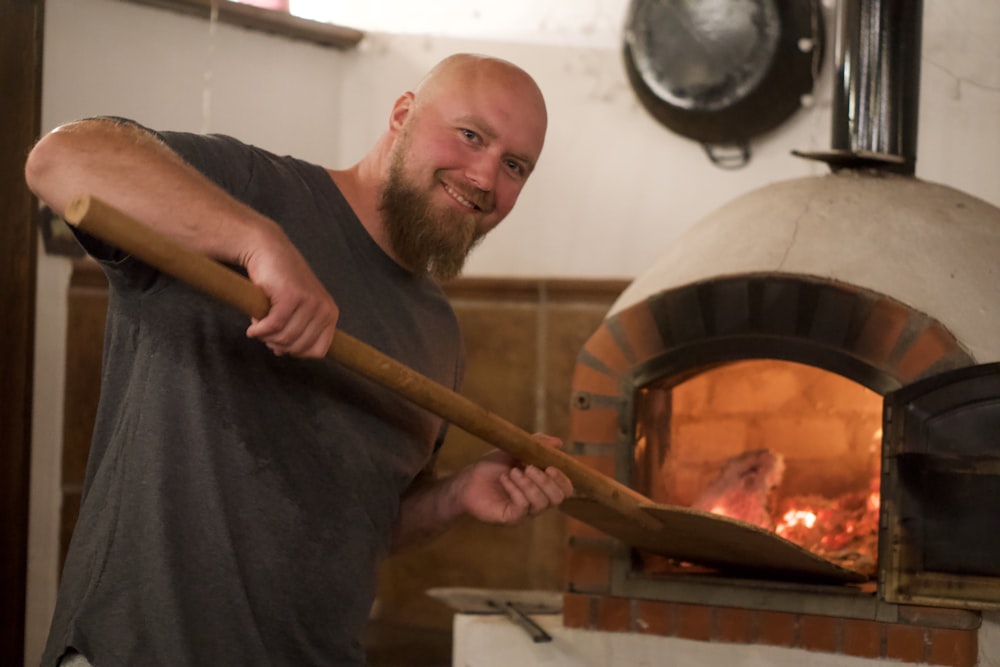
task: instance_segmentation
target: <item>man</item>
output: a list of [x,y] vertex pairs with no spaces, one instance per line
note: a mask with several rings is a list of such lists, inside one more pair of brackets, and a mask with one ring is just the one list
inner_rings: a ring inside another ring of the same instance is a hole
[[472,246],[509,213],[540,155],[546,126],[546,110],[539,88],[525,72],[503,60],[463,54],[447,58],[392,106],[388,126],[366,157],[349,169],[329,170],[242,144],[231,137],[152,132],[126,120],[96,119],[71,124],[42,138],[27,160],[26,177],[33,191],[58,212],[77,194],[86,191],[204,254],[243,269],[272,301],[268,316],[247,325],[242,315],[95,238],[79,235],[81,243],[103,266],[111,284],[102,392],[79,518],[67,560],[43,664],[144,665],[361,665],[365,661],[358,639],[374,596],[375,566],[390,550],[434,535],[461,516],[508,524],[558,504],[573,490],[558,470],[523,467],[497,451],[446,480],[431,480],[431,467],[445,428],[440,419],[322,358],[338,327],[445,385],[458,388],[463,361],[457,319],[434,280],[455,276]]

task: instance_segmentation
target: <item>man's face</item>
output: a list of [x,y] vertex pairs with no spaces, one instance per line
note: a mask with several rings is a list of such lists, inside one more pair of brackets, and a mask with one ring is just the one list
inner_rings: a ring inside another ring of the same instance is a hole
[[397,258],[413,271],[427,270],[444,281],[458,275],[470,250],[511,211],[541,151],[545,130],[544,106],[535,88],[526,90],[524,80],[502,78],[466,77],[445,83],[411,100],[393,148],[388,176],[381,195],[380,209]]
[[431,195],[429,190],[409,181],[404,172],[404,157],[408,147],[408,135],[405,131],[392,155],[387,181],[381,194],[379,207],[395,253],[401,263],[418,271],[425,270],[440,281],[450,280],[459,274],[471,249],[482,239],[484,234],[478,230],[476,217],[473,212],[452,206],[441,206]]

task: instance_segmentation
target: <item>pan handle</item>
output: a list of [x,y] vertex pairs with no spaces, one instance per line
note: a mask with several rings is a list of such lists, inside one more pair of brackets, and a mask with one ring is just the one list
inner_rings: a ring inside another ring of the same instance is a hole
[[[420,374],[345,332],[337,330],[326,356],[397,393],[460,428],[509,454],[521,462],[543,468],[552,466],[562,471],[574,485],[576,491],[616,511],[624,519],[650,531],[663,527],[660,522],[641,510],[641,506],[653,502],[643,495],[581,463],[562,451],[541,445],[525,431],[448,388]],[[70,224],[117,247],[167,274],[184,281],[258,319],[266,315],[271,305],[264,291],[249,280],[209,257],[193,251],[162,235],[101,200],[84,193],[69,202],[63,217]]]

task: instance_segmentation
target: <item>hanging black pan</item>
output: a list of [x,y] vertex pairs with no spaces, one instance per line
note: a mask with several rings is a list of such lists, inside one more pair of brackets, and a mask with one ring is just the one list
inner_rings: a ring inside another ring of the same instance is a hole
[[[722,166],[742,166],[749,157],[749,140],[778,126],[802,106],[803,96],[811,92],[822,59],[824,32],[820,0],[631,0],[624,29],[624,59],[628,79],[641,103],[653,117],[672,131],[702,143],[711,158]],[[733,160],[717,157],[735,146],[741,154]]]

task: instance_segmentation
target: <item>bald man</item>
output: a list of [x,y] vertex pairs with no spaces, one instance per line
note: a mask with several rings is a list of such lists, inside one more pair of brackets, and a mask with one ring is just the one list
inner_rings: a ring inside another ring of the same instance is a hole
[[[226,136],[151,131],[125,119],[90,119],[63,126],[40,140],[25,165],[28,184],[57,213],[78,193],[89,192],[175,240],[243,271],[269,295],[272,306],[266,317],[248,324],[243,316],[98,239],[77,232],[79,241],[109,276],[110,294],[101,398],[77,525],[67,557],[43,666],[363,665],[359,639],[374,597],[376,566],[392,550],[434,536],[462,516],[508,525],[559,504],[573,489],[562,472],[524,466],[495,451],[448,479],[434,479],[433,464],[447,424],[380,387],[322,360],[338,327],[446,386],[459,389],[464,362],[457,320],[437,282],[457,276],[470,249],[509,213],[539,158],[547,126],[543,96],[530,76],[507,61],[461,53],[444,60],[391,107],[386,129],[360,163],[337,171],[267,152]],[[539,434],[541,443],[556,447],[559,440]]]

